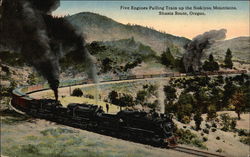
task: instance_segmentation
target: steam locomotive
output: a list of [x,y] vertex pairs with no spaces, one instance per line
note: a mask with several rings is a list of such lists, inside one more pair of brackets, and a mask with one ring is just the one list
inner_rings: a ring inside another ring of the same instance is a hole
[[177,144],[173,133],[175,129],[175,126],[172,120],[172,116],[169,114],[159,114],[155,112],[147,113],[143,111],[122,110],[116,114],[109,114],[105,113],[102,107],[96,105],[88,104],[84,104],[70,103],[67,107],[63,107],[60,102],[50,99],[42,99],[38,100],[34,99],[24,99],[15,95],[12,100],[12,106],[20,110],[33,117],[45,119],[62,124],[95,132],[123,139],[141,143],[148,144],[155,146],[162,147],[173,147]]

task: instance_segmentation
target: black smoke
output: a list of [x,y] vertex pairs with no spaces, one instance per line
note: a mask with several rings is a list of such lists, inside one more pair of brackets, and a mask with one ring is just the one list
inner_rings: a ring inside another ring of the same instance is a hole
[[199,71],[201,70],[201,64],[202,66],[201,59],[204,53],[203,50],[208,48],[215,42],[219,40],[225,39],[227,30],[225,29],[221,29],[219,30],[213,30],[209,31],[197,36],[190,42],[184,47],[186,51],[184,54],[183,58],[183,62],[185,69],[186,72]]
[[85,60],[91,66],[93,63],[89,54],[85,47],[84,48],[85,42],[81,34],[77,32],[75,28],[67,21],[63,18],[57,18],[52,16],[51,14],[60,4],[60,0],[3,0],[1,8],[0,31],[0,44],[1,48],[7,48],[22,54],[28,63],[34,66],[39,73],[48,80],[49,85],[54,92],[56,100],[58,99],[59,73],[59,59],[67,53],[74,51],[77,56],[76,58],[81,61]]

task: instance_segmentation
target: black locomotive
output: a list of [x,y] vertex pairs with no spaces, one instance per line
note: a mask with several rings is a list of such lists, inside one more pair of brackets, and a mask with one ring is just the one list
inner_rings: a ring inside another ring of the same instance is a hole
[[[41,99],[39,100],[33,99],[25,101],[26,107],[21,109],[28,114],[34,117],[41,118],[56,122],[62,124],[91,131],[115,137],[133,141],[151,145],[156,146],[167,147],[165,146],[171,147],[175,145],[176,143],[173,133],[175,126],[172,120],[172,116],[167,114],[160,114],[153,112],[147,113],[143,111],[137,111],[123,110],[115,114],[109,114],[105,113],[102,107],[96,105],[71,103],[67,107],[63,107],[60,103],[61,102],[50,99]],[[11,105],[17,106],[14,100]]]

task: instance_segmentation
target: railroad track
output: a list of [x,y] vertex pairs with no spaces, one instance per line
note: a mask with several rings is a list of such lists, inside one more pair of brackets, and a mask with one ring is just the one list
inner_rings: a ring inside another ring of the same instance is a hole
[[198,149],[193,149],[181,146],[177,146],[171,149],[173,149],[173,150],[189,154],[196,156],[203,157],[226,157],[224,156],[219,154],[211,153],[206,151],[196,150]]

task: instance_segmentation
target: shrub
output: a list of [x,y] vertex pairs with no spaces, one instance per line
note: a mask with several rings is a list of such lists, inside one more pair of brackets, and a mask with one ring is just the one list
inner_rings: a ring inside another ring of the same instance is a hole
[[136,100],[137,104],[144,104],[146,101],[148,93],[144,90],[141,90],[137,92]]
[[212,127],[217,128],[217,127],[216,123],[212,123]]
[[63,128],[50,128],[45,130],[44,130],[40,132],[43,136],[47,136],[50,135],[54,136],[58,136],[64,133],[74,133],[74,131],[69,129]]
[[229,129],[226,127],[224,127],[220,130],[227,132]]
[[22,145],[22,150],[25,152],[35,155],[35,154],[38,155],[39,153],[39,149],[34,145],[29,144],[27,145]]
[[221,153],[223,150],[220,148],[215,151]]
[[212,128],[211,131],[214,132],[218,129],[215,128]]
[[75,88],[77,89],[74,89],[72,94],[70,95],[74,96],[81,97],[83,94],[82,90],[79,88]]
[[236,119],[232,119],[230,125],[231,129],[234,130],[235,130],[237,123]]
[[222,122],[222,126],[223,126],[221,130],[226,131],[235,130],[236,125],[237,123],[236,124],[236,119],[235,118],[231,118],[227,113],[222,114],[220,115]]
[[208,141],[208,138],[206,137],[204,137],[202,138],[204,142]]
[[207,134],[209,134],[209,129],[203,129],[203,132]]
[[240,142],[244,143],[245,144],[250,145],[250,136],[246,136],[248,137],[242,137],[240,138]]
[[195,126],[191,126],[192,131],[193,130],[196,130]]
[[194,145],[194,146],[202,148],[206,148],[207,147],[203,144],[203,140],[201,140],[197,137],[198,136],[192,133],[191,132],[190,130],[178,129],[176,131],[176,136],[180,137],[179,138],[179,143],[184,144]]
[[32,73],[28,75],[28,79],[27,82],[29,85],[33,85],[37,84],[38,80],[34,74]]
[[204,148],[206,148],[204,144],[202,143],[204,142],[199,139],[195,138],[192,142],[193,145],[197,147]]
[[238,136],[247,136],[248,135],[247,130],[243,129],[239,129],[238,132]]
[[212,128],[211,127],[210,125],[206,123],[207,124],[205,124],[208,129]]
[[195,126],[196,124],[196,130],[200,130],[201,129],[200,126],[203,119],[201,116],[201,114],[202,113],[198,112],[194,115]]
[[94,99],[94,96],[89,94],[85,95],[86,98]]
[[220,140],[220,137],[218,136],[217,135],[216,140]]
[[190,121],[190,117],[185,115],[182,119],[181,122],[183,122],[185,124],[189,124],[191,120]]

